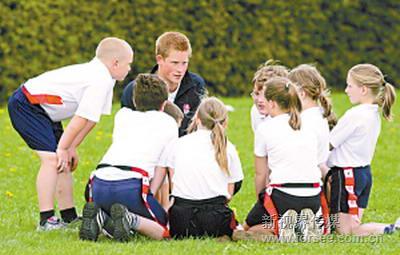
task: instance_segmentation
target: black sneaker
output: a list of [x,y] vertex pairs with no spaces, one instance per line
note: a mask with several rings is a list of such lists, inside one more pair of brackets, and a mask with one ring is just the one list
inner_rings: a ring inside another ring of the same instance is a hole
[[130,225],[128,219],[128,211],[126,207],[120,204],[113,204],[111,208],[111,217],[113,221],[114,225],[114,234],[113,232],[114,239],[120,242],[126,242],[129,240],[130,232]]
[[113,221],[109,215],[103,211],[104,213],[104,222],[102,230],[102,233],[106,236],[110,238],[113,238],[114,229],[114,225]]
[[97,219],[98,215],[100,211],[96,204],[92,202],[87,202],[89,203],[86,203],[83,209],[82,216],[82,222],[79,233],[79,236],[81,240],[97,241],[100,232],[101,226],[102,225],[99,226]]

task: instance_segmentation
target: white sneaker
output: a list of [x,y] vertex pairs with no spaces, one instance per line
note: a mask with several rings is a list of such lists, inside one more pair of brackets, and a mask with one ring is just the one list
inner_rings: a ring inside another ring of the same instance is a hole
[[317,241],[317,238],[321,236],[321,234],[317,224],[316,218],[312,210],[308,208],[306,208],[301,210],[299,217],[299,229],[301,233],[301,241],[306,242],[310,242]]
[[282,242],[297,242],[297,237],[295,231],[295,227],[297,223],[297,215],[296,211],[290,209],[290,210],[286,211],[279,221],[279,241]]
[[62,229],[66,227],[66,224],[56,216],[51,216],[53,217],[48,218],[44,224],[43,225],[39,224],[38,228],[37,226],[37,231],[50,231],[55,230]]

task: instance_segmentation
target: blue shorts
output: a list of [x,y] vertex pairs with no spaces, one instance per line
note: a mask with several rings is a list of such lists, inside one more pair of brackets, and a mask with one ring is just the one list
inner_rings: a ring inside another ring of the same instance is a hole
[[[109,214],[111,207],[114,203],[119,203],[126,206],[129,211],[149,219],[153,220],[153,219],[145,205],[142,198],[142,180],[136,178],[114,181],[110,181],[104,180],[94,177],[92,190],[93,200],[97,205]],[[152,211],[155,215],[157,219],[162,225],[166,225],[168,221],[167,215],[165,211],[152,194],[148,194],[147,200]]]
[[31,149],[39,151],[44,151],[55,152],[59,141],[63,133],[63,128],[61,122],[53,122],[48,115],[40,105],[31,104],[27,99],[20,88],[18,88],[9,99],[8,104],[8,110],[12,125],[19,134]]
[[[345,188],[345,180],[344,173],[342,169],[338,167],[331,168],[332,173],[331,188],[330,212],[334,214],[339,212],[348,213],[349,209],[347,202],[348,193]],[[363,167],[357,167],[353,168],[353,173],[355,184],[354,191],[357,198],[357,204],[359,208],[367,208],[368,203],[372,185],[372,179],[370,165]]]

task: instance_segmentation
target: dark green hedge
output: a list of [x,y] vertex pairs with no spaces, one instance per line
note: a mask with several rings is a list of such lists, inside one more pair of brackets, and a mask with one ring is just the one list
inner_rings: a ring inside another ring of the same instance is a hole
[[134,46],[136,54],[134,68],[128,79],[132,78],[139,72],[147,72],[154,63],[154,42],[158,35],[167,30],[176,30],[186,33],[192,42],[193,52],[190,69],[201,74],[207,80],[210,91],[222,95],[242,95],[251,90],[251,78],[258,65],[270,58],[279,59],[282,63],[291,67],[304,62],[312,62],[317,64],[332,87],[344,88],[346,72],[352,65],[361,62],[371,62],[382,68],[389,76],[389,80],[399,81],[400,57],[400,2],[396,0],[367,1],[347,0],[340,1],[320,0],[265,1],[259,0],[236,1],[232,0],[209,1],[153,0],[110,1],[46,0],[1,0],[0,8],[0,101],[4,101],[21,82],[46,70],[91,59],[98,41],[105,36],[116,36],[126,39]]

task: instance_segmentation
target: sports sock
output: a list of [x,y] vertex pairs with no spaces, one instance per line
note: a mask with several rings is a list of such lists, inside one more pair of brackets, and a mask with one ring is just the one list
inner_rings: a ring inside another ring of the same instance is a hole
[[384,234],[393,234],[395,230],[395,225],[393,224],[391,224],[387,226],[384,228]]
[[44,211],[40,212],[40,225],[43,226],[50,217],[54,216],[55,212],[54,214],[54,209],[52,210]]
[[140,220],[138,216],[139,215],[137,215],[133,213],[128,211],[127,214],[127,218],[129,225],[133,230],[137,230],[137,228],[138,228],[140,224]]
[[101,209],[99,209],[99,211],[96,216],[97,222],[99,226],[99,228],[102,228],[107,220],[109,220],[109,216]]
[[73,207],[71,208],[65,209],[60,211],[61,216],[63,220],[65,223],[69,223],[78,218],[75,207]]

